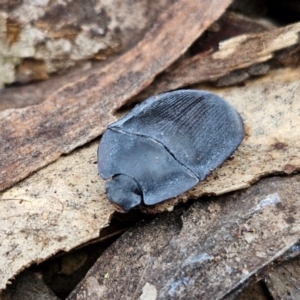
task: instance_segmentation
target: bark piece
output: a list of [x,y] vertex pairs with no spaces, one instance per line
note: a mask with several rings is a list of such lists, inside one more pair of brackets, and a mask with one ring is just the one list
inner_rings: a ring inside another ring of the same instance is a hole
[[278,266],[273,270],[269,272],[269,273],[265,279],[267,286],[274,300],[283,300],[296,299],[300,299],[299,283],[300,269],[300,262],[299,258],[289,261],[285,262]]
[[37,105],[41,103],[51,96],[50,95],[56,92],[63,87],[73,82],[80,80],[83,77],[87,77],[93,73],[101,71],[101,67],[102,68],[116,59],[120,57],[120,55],[114,55],[109,58],[105,60],[94,63],[92,68],[85,70],[69,72],[68,74],[53,76],[46,81],[38,82],[31,84],[14,87],[5,88],[0,90],[0,111],[4,110],[9,109],[23,108],[32,105]]
[[[219,50],[211,53],[205,52],[183,60],[166,72],[160,75],[157,80],[152,83],[149,87],[145,89],[131,101],[137,102],[154,94],[158,94],[165,91],[172,90],[203,82],[215,81],[221,77],[226,75],[235,70],[243,69],[256,64],[260,64],[269,60],[274,57],[275,51],[292,46],[299,42],[298,34],[300,30],[300,22],[295,24],[280,28],[260,33],[250,34],[244,34],[224,41],[219,44]],[[241,80],[243,81],[253,75],[246,70],[241,73]]]
[[68,1],[46,1],[34,2],[25,0],[6,7],[0,4],[0,42],[1,46],[0,63],[0,86],[16,82],[26,83],[36,80],[44,80],[54,73],[61,73],[71,69],[79,69],[90,65],[92,60],[101,60],[105,59],[114,53],[119,53],[131,47],[140,40],[159,14],[172,4],[171,0],[155,2],[146,0],[134,3],[128,0],[108,1],[101,0],[95,1],[72,0]]
[[[142,41],[134,48],[101,70],[68,85],[60,89],[41,104],[19,110],[4,110],[0,115],[0,190],[5,189],[58,158],[63,153],[68,153],[77,147],[86,143],[101,134],[108,124],[114,120],[113,112],[121,106],[125,104],[126,100],[135,95],[151,82],[155,76],[166,68],[179,57],[202,32],[223,13],[224,9],[230,4],[230,0],[220,2],[216,0],[211,2],[203,1],[187,1],[179,0],[164,13],[160,17]],[[180,23],[180,30],[177,29]]]
[[196,202],[181,216],[176,212],[167,216],[161,215],[155,220],[149,223],[141,223],[127,232],[109,248],[102,255],[83,281],[70,295],[68,299],[83,299],[87,297],[93,299],[146,299],[145,293],[156,295],[147,299],[221,299],[226,295],[248,280],[262,268],[281,255],[298,241],[300,234],[298,190],[300,176],[296,175],[292,177],[274,177],[262,180],[257,184],[245,191],[200,202]]
[[189,50],[188,53],[193,56],[205,52],[214,52],[218,50],[221,42],[240,35],[247,34],[251,34],[260,33],[265,31],[269,31],[278,28],[273,23],[269,22],[265,19],[255,18],[248,18],[248,14],[242,15],[229,10],[224,13],[221,18],[214,22],[193,44]]
[[30,264],[40,262],[60,251],[68,251],[83,243],[99,237],[99,230],[109,224],[110,217],[114,211],[113,207],[105,198],[104,182],[98,181],[96,150],[97,142],[85,148],[77,151],[68,156],[62,157],[56,162],[41,170],[13,188],[8,190],[1,195],[0,207],[0,220],[1,224],[0,233],[0,289],[4,288],[8,280]]
[[33,300],[31,299],[40,300],[60,300],[35,274],[29,271],[25,271],[18,276],[15,280],[13,284],[8,287],[0,296],[0,300]]
[[16,87],[12,87],[0,89],[0,111],[4,110],[9,109],[23,108],[32,105],[38,105],[44,101],[53,93],[72,82],[79,80],[84,76],[87,76],[96,72],[115,59],[116,59],[121,55],[114,55],[108,59],[100,62],[95,63],[92,68],[85,70],[71,72],[68,74],[60,75],[51,77],[49,80],[35,83],[30,85],[24,85]]

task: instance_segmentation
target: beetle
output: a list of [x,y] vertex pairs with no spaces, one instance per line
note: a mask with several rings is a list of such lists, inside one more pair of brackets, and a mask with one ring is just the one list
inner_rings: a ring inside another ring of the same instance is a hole
[[100,176],[104,179],[112,179],[106,183],[106,191],[107,197],[119,211],[126,212],[140,204],[153,205],[179,195],[195,186],[216,168],[222,164],[237,148],[244,138],[244,127],[242,119],[238,112],[227,102],[219,96],[211,92],[196,90],[178,90],[150,97],[140,104],[135,106],[133,110],[119,120],[109,125],[102,137],[98,149],[98,168]]

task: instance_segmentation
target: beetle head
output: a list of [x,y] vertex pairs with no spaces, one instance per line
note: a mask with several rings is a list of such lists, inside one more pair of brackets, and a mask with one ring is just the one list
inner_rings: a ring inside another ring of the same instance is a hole
[[113,177],[112,180],[106,183],[106,191],[108,199],[110,200],[119,212],[127,212],[134,207],[138,205],[142,202],[142,193],[136,181],[132,178],[124,174],[120,174]]

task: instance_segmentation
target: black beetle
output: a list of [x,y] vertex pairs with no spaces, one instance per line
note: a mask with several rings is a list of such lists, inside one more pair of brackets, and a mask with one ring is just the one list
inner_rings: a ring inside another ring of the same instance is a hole
[[242,119],[235,109],[219,96],[209,92],[196,90],[179,90],[151,97],[137,106],[120,120],[110,125],[103,135],[98,150],[98,167],[100,176],[104,179],[113,178],[105,184],[108,199],[115,205],[118,210],[125,212],[140,204],[153,205],[178,195],[188,190],[204,179],[211,171],[221,165],[236,149],[244,138],[244,128]]

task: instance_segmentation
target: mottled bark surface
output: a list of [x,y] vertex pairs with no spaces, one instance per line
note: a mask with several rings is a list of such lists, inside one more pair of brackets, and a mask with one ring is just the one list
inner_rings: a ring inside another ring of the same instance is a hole
[[94,61],[104,60],[114,54],[123,52],[139,41],[161,12],[171,5],[175,1],[167,0],[156,2],[146,0],[140,1],[108,1],[104,0],[90,1],[80,0],[50,1],[46,0],[40,1],[22,0],[24,1],[4,1],[8,4],[0,3],[0,44],[1,48],[0,57],[0,88],[5,84],[29,82],[48,79],[54,73],[65,73],[70,70],[78,70],[90,67]]
[[[186,212],[177,211],[167,218],[163,214],[150,223],[142,222],[126,233],[107,250],[68,299],[101,299],[221,299],[255,274],[264,266],[281,255],[299,240],[299,187],[300,177],[297,175],[292,177],[275,177],[263,180],[254,186],[245,191],[204,201],[194,202]],[[142,298],[146,293],[151,294],[148,298]]]
[[299,256],[298,258],[283,263],[278,266],[273,270],[268,273],[265,279],[266,284],[274,300],[300,299],[299,282],[300,271],[300,267]]

